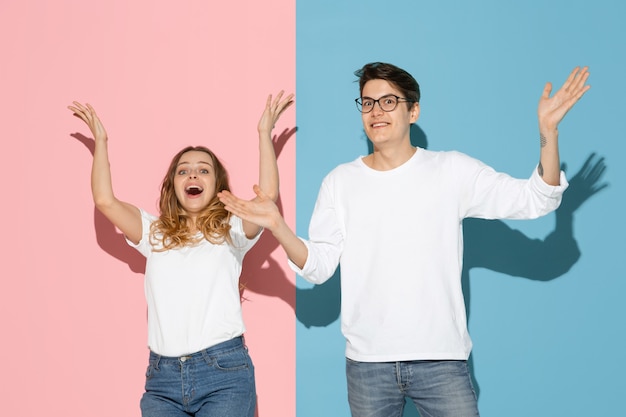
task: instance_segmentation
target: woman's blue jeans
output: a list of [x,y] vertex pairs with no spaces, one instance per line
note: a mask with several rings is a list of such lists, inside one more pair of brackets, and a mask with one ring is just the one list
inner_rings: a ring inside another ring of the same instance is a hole
[[348,385],[348,398],[353,417],[402,417],[406,397],[413,401],[422,417],[478,417],[477,400],[472,384],[467,361],[411,361],[378,363],[358,362],[347,359],[346,370]]
[[150,351],[149,364],[146,374],[145,392],[141,400],[140,405],[143,417],[187,417],[191,416],[202,417],[254,417],[256,405],[256,397],[254,367],[241,336],[187,356],[177,357],[165,357]]

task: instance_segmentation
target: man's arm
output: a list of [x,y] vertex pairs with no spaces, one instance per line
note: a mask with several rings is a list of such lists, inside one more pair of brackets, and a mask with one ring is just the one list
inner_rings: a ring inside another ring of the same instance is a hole
[[585,84],[589,76],[588,67],[576,67],[571,73],[561,88],[551,97],[552,85],[549,81],[545,86],[538,107],[538,113],[540,144],[540,161],[538,167],[538,173],[547,184],[554,185],[560,185],[560,164],[558,144],[558,126],[561,120],[591,86]]
[[245,221],[270,230],[279,243],[284,249],[288,257],[301,270],[304,266],[308,257],[308,249],[304,243],[299,239],[286,223],[273,200],[261,190],[260,186],[255,185],[254,190],[257,196],[254,200],[250,201],[243,200],[238,198],[228,191],[221,191],[218,195],[219,199],[225,206],[227,210],[241,218]]

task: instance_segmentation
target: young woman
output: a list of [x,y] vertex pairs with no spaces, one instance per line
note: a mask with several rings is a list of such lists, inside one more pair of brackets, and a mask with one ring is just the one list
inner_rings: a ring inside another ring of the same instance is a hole
[[[162,183],[159,207],[160,215],[156,217],[133,205],[117,199],[113,191],[107,148],[107,134],[92,105],[75,102],[69,109],[87,124],[95,139],[95,147],[91,178],[92,193],[96,207],[117,227],[124,233],[128,242],[146,257],[145,290],[148,307],[148,345],[150,350],[145,389],[140,405],[143,417],[210,416],[254,416],[256,405],[254,369],[242,337],[245,328],[242,319],[239,286],[239,279],[244,255],[258,240],[262,228],[227,212],[217,197],[218,191],[229,190],[228,173],[213,152],[202,146],[184,148],[174,156]],[[278,197],[278,172],[271,132],[282,112],[293,103],[293,94],[284,98],[281,91],[274,99],[270,94],[258,125],[260,157],[259,184],[273,200]]]

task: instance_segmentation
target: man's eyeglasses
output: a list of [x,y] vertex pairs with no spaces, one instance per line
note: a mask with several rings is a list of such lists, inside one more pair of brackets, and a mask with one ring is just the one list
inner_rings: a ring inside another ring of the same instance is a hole
[[390,112],[394,110],[399,102],[414,102],[414,100],[399,97],[395,95],[389,94],[391,95],[386,95],[376,100],[372,98],[368,97],[362,97],[355,99],[355,102],[358,110],[362,113],[367,113],[371,112],[374,108],[375,104],[378,103],[381,109],[386,112]]

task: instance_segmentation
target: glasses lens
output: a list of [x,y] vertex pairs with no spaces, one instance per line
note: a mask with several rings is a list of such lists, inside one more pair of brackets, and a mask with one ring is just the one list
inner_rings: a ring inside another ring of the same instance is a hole
[[380,105],[383,110],[388,112],[394,110],[397,104],[397,98],[394,96],[388,95],[390,96],[385,96],[380,98],[379,101]]
[[375,103],[375,101],[369,98],[362,98],[361,101],[361,110],[363,113],[367,113],[371,111],[372,110]]

